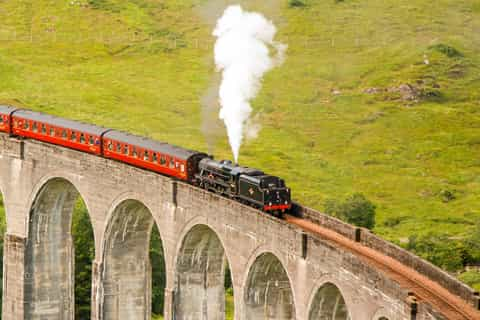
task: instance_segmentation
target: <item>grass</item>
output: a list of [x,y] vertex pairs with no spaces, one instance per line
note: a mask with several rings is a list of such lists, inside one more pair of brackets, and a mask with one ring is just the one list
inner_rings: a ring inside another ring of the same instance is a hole
[[[294,198],[309,206],[322,210],[325,199],[361,192],[377,205],[377,225],[375,232],[387,239],[400,243],[413,234],[425,234],[433,230],[455,237],[466,237],[480,218],[480,33],[480,8],[477,1],[438,0],[434,6],[427,0],[372,1],[302,1],[303,6],[291,6],[285,1],[240,1],[247,9],[260,10],[274,20],[279,29],[278,38],[289,45],[286,63],[265,76],[262,90],[252,104],[262,126],[258,139],[243,143],[240,162],[282,176],[292,188]],[[221,12],[225,2],[198,0],[164,0],[161,4],[153,0],[87,0],[57,1],[0,1],[0,101],[106,126],[126,130],[190,148],[207,151],[208,145],[202,131],[202,113],[200,101],[214,75],[211,32],[215,15]],[[363,93],[368,88],[389,89],[408,83],[418,87],[423,96],[417,104],[402,101],[397,93],[385,91],[375,94]],[[224,130],[215,133],[214,154],[217,158],[232,158]],[[455,199],[444,201],[445,190],[453,194]]]
[[234,318],[234,297],[232,292],[228,292],[228,290],[225,296],[225,320],[233,320]]
[[478,291],[480,291],[480,270],[476,270],[478,271],[468,271],[463,273],[459,275],[459,279],[466,283]]

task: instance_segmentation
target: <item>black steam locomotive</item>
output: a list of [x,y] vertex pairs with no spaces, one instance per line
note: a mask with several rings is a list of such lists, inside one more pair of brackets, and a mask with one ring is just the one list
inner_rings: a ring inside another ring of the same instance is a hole
[[203,158],[198,165],[198,172],[196,176],[198,185],[203,188],[231,198],[279,217],[281,217],[283,213],[291,208],[291,204],[290,189],[285,186],[285,182],[279,177],[268,175],[257,169],[238,166],[227,160],[220,161],[216,161],[210,158]]

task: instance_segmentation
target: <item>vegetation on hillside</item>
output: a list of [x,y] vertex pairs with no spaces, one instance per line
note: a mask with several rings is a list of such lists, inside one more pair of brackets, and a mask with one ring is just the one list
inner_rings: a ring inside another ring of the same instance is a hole
[[[266,75],[260,95],[252,103],[262,128],[257,139],[246,141],[241,150],[240,162],[284,177],[291,188],[295,199],[314,208],[323,209],[327,199],[343,199],[350,194],[361,193],[376,206],[374,232],[413,251],[453,272],[461,272],[465,263],[478,264],[478,247],[470,246],[480,215],[480,32],[480,6],[476,0],[398,1],[350,0],[338,1],[254,1],[238,1],[247,8],[263,12],[277,24],[281,41],[289,45],[285,64]],[[225,1],[189,0],[104,0],[76,0],[60,2],[38,1],[3,1],[0,7],[0,103],[7,103],[137,133],[193,149],[210,150],[202,130],[204,113],[200,102],[214,76],[211,32],[215,19],[225,7]],[[222,125],[210,119],[209,127],[221,129],[212,133],[214,146],[210,149],[217,158],[232,158]],[[468,271],[459,278],[480,289],[478,272]],[[444,251],[457,256],[449,263]]]
[[151,304],[152,308],[152,315],[163,315],[164,305],[164,292],[166,283],[165,262],[164,258],[163,247],[158,229],[155,224],[150,237],[150,261],[152,268],[152,300]]
[[95,254],[93,229],[91,224],[88,212],[82,199],[80,197],[76,202],[73,214],[71,230],[72,234],[75,251],[75,293],[75,319],[80,319],[85,320],[90,319],[91,307],[92,264]]
[[356,226],[373,229],[375,225],[375,214],[376,216],[375,206],[372,202],[366,199],[364,195],[360,193],[356,193],[346,198],[345,201],[340,201],[333,199],[327,199],[325,203],[325,213],[336,217]]

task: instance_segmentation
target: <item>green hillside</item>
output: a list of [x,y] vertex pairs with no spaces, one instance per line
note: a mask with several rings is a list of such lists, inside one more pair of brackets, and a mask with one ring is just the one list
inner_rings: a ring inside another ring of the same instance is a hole
[[[262,128],[257,139],[245,142],[241,149],[240,162],[285,177],[296,199],[309,206],[322,210],[326,199],[339,199],[356,192],[362,193],[377,206],[377,224],[373,231],[390,240],[413,248],[412,239],[434,238],[440,241],[461,241],[474,233],[480,217],[480,4],[477,0],[399,1],[349,0],[303,1],[282,0],[240,1],[247,9],[258,10],[273,20],[279,29],[278,38],[289,46],[285,63],[265,76],[262,91],[252,103]],[[205,114],[200,103],[214,78],[212,29],[216,18],[230,1],[174,0],[69,0],[0,1],[0,101],[75,119],[130,131],[190,148],[208,150],[207,140],[203,133]],[[214,155],[218,158],[232,158],[222,123],[210,120],[215,142]],[[480,277],[468,273],[467,282],[480,285]]]

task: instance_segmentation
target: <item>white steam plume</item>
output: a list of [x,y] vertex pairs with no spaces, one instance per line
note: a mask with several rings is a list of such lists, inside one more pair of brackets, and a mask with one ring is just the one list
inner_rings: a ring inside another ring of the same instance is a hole
[[[218,20],[213,34],[217,39],[215,46],[215,61],[218,71],[222,71],[222,80],[219,91],[219,97],[221,108],[219,116],[225,123],[235,162],[238,162],[239,150],[243,139],[245,122],[247,121],[252,110],[250,100],[256,96],[260,88],[262,78],[265,73],[274,67],[282,63],[287,46],[274,40],[276,29],[272,22],[259,13],[244,11],[238,4],[227,8],[222,17]],[[272,58],[269,51],[273,48],[276,52],[276,56]]]

